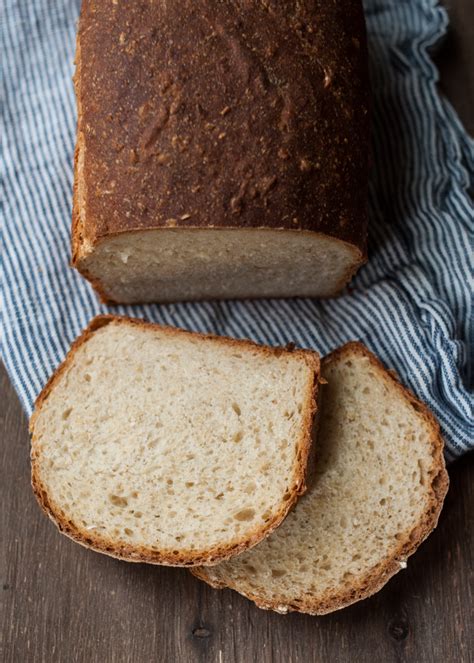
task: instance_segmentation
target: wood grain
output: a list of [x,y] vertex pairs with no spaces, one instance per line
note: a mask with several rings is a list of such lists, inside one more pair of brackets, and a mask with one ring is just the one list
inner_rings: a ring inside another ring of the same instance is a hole
[[[214,591],[183,570],[128,564],[85,550],[60,535],[37,507],[29,485],[29,443],[26,420],[3,368],[0,374],[0,418],[2,474],[0,478],[0,556],[1,592],[0,617],[2,622],[0,660],[6,663],[176,663],[350,663],[401,663],[468,663],[474,649],[473,579],[474,521],[474,456],[467,457],[450,468],[451,487],[438,528],[410,561],[407,570],[398,574],[378,595],[343,611],[319,619],[297,614],[283,616],[259,610],[231,590]],[[468,129],[474,134],[474,5],[471,0],[449,0],[453,29],[436,57],[442,73],[441,89],[447,93]]]

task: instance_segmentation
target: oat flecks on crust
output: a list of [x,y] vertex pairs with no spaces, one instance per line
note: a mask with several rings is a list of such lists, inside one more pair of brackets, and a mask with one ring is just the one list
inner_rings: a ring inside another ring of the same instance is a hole
[[[217,227],[227,227],[235,216],[243,227],[299,226],[345,239],[365,253],[366,237],[369,118],[369,97],[366,34],[361,3],[348,3],[343,13],[314,6],[288,8],[276,2],[270,13],[257,2],[242,14],[237,6],[201,3],[199,11],[189,11],[186,23],[182,21],[183,5],[144,2],[111,8],[95,3],[93,14],[85,1],[79,22],[76,56],[76,86],[79,126],[91,125],[97,130],[87,137],[88,163],[84,176],[91,184],[89,223],[98,235],[132,227],[164,226],[167,219],[177,217],[177,224],[188,227],[188,214],[176,213],[176,201],[183,204],[180,212],[195,212],[196,222],[206,228],[211,218]],[[331,46],[316,53],[294,27],[301,22],[325,34]],[[106,164],[110,179],[118,184],[108,202],[91,194],[102,164]],[[209,85],[209,78],[222,54],[222,44],[232,43],[232,62],[236,65],[224,73],[219,85]],[[174,196],[170,196],[158,166],[150,166],[150,157],[171,154],[167,169],[176,174]],[[198,98],[205,90],[207,106],[218,116],[220,128],[202,120],[202,108],[195,104],[180,104],[180,100]],[[331,108],[322,124],[317,113],[302,102],[313,97]],[[227,200],[251,165],[252,178],[237,197],[235,207]],[[181,47],[171,59],[166,50],[167,39],[154,39],[153,25]],[[139,80],[139,95],[114,74],[118,68],[128,73],[125,78]],[[205,47],[196,39],[218,25],[220,39],[206,40]],[[126,215],[126,200],[135,199],[145,214]],[[201,158],[203,151],[209,156],[199,174],[192,165],[196,154]],[[117,94],[130,119],[126,123],[113,105]],[[149,64],[161,63],[145,81],[138,73]],[[345,167],[337,178],[329,175],[343,158]],[[129,151],[143,155],[130,166]],[[256,146],[260,138],[265,145],[264,159]],[[305,122],[294,121],[303,106]],[[156,118],[156,107],[166,110],[164,118]],[[179,73],[184,69],[194,73],[184,79]],[[278,101],[284,91],[285,102],[283,112]],[[229,99],[228,90],[233,90],[238,104]],[[292,150],[286,150],[287,135],[291,137]],[[176,134],[184,140],[177,151]],[[234,169],[218,168],[219,164],[232,164]],[[188,181],[196,184],[190,197]],[[338,71],[336,88],[331,74]],[[346,32],[355,38],[339,39]],[[249,90],[245,79],[255,81]],[[216,142],[214,129],[222,132]],[[253,113],[251,125],[242,131]],[[155,205],[157,197],[162,203],[159,210]],[[254,115],[256,106],[265,111]],[[266,76],[269,66],[274,75]],[[313,140],[306,140],[309,129]],[[334,101],[335,88],[339,102]]]
[[[34,411],[30,419],[30,431],[32,435],[31,458],[31,478],[33,491],[41,507],[62,533],[83,546],[126,561],[176,566],[211,566],[227,559],[257,544],[280,524],[297,501],[298,497],[306,492],[306,476],[308,457],[311,448],[312,424],[317,408],[317,395],[319,380],[320,361],[317,353],[307,350],[262,346],[252,341],[199,333],[153,323],[142,320],[112,315],[100,315],[95,317],[73,343],[65,359],[50,378],[37,398]],[[99,329],[111,323],[116,323],[151,328],[159,328],[173,334],[192,334],[201,338],[239,346],[251,347],[265,354],[280,354],[290,352],[301,357],[312,370],[312,379],[306,395],[306,417],[295,460],[291,495],[284,501],[273,519],[263,527],[255,528],[245,539],[231,541],[228,545],[202,550],[184,550],[177,554],[169,550],[156,550],[114,541],[98,536],[92,531],[87,531],[61,515],[61,509],[49,498],[47,489],[41,481],[38,460],[42,450],[36,448],[34,430],[35,422],[39,412],[56,383],[72,362],[76,351]]]
[[367,358],[383,380],[390,382],[420,415],[431,430],[431,455],[433,460],[430,473],[431,481],[431,495],[426,509],[416,526],[404,533],[398,546],[359,580],[355,582],[349,590],[337,592],[327,591],[316,599],[309,593],[291,603],[283,596],[268,601],[252,592],[243,591],[242,587],[219,576],[219,569],[194,568],[190,571],[197,577],[216,589],[231,588],[251,600],[260,608],[273,610],[280,613],[299,612],[315,615],[323,615],[343,608],[371,596],[381,589],[397,572],[406,567],[406,561],[436,527],[449,484],[443,453],[444,445],[438,422],[427,406],[414,396],[410,390],[402,385],[392,372],[387,370],[378,358],[374,355],[360,342],[352,341],[337,349],[322,360],[323,367],[345,356],[349,357],[355,354]]

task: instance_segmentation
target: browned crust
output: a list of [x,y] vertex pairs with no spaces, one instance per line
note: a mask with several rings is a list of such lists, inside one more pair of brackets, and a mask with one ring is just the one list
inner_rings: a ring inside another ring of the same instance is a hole
[[[111,299],[100,279],[92,274],[84,264],[84,253],[82,249],[82,233],[79,215],[77,188],[77,182],[75,182],[74,189],[72,245],[72,266],[89,281],[99,297],[101,302],[108,305],[119,305],[123,303],[134,303],[132,302],[121,302]],[[367,252],[362,253],[359,248],[335,237],[331,237],[315,231],[287,229],[283,228],[276,229],[261,228],[246,228],[246,230],[257,231],[273,231],[323,236],[325,240],[335,241],[335,243],[348,246],[354,252],[354,261],[329,295],[319,298],[326,299],[337,296],[350,281],[355,274],[367,261]],[[128,230],[109,234],[106,238],[96,239],[93,243],[94,248],[100,243],[119,235],[131,235],[153,231],[168,232],[169,228],[148,228],[139,230]],[[211,228],[206,229],[201,227],[189,227],[185,230],[193,230],[199,232],[213,232]],[[279,297],[279,293],[268,293],[262,296],[252,297],[253,299]],[[79,139],[76,145],[75,160],[78,161]],[[163,297],[162,301],[157,299],[156,303],[167,303],[171,301]],[[237,231],[242,230],[237,227],[229,227],[224,230]],[[204,297],[207,302],[217,298]],[[226,296],[227,300],[236,298],[231,296]],[[298,291],[291,296],[299,296]]]
[[315,615],[323,615],[348,606],[372,595],[381,589],[393,575],[400,571],[407,558],[414,553],[419,546],[436,527],[449,484],[449,479],[445,466],[443,451],[444,444],[440,432],[439,424],[427,406],[414,396],[412,392],[401,384],[391,371],[387,370],[376,356],[369,351],[362,343],[354,341],[346,344],[325,357],[322,362],[323,367],[343,358],[358,355],[367,358],[383,380],[391,385],[418,412],[431,431],[430,441],[433,461],[429,475],[431,479],[431,494],[426,510],[415,527],[403,533],[398,544],[389,554],[349,588],[338,592],[326,591],[323,596],[317,599],[308,593],[290,604],[284,596],[269,601],[251,592],[244,591],[231,581],[210,579],[205,568],[192,568],[192,573],[215,588],[232,588],[256,603],[259,608],[274,610],[278,612],[300,612]]
[[[353,246],[361,255],[329,296],[336,296],[366,259],[369,114],[367,51],[364,19],[361,2],[347,2],[343,12],[318,2],[277,4],[250,3],[243,13],[235,2],[212,8],[206,3],[134,3],[134,7],[107,7],[84,0],[77,35],[75,87],[78,111],[72,231],[72,263],[90,281],[104,302],[112,303],[97,275],[91,274],[81,262],[81,253],[92,251],[97,241],[124,232],[166,228],[169,221],[181,228],[263,228],[315,232]],[[84,168],[78,173],[79,149],[87,151]],[[180,43],[180,51],[170,55],[167,43]],[[112,194],[100,195],[112,181],[116,185]],[[187,141],[181,153],[176,144],[182,137]],[[218,128],[225,140],[220,140],[210,127]],[[80,196],[78,190],[86,186],[89,195]],[[170,160],[164,165],[158,160],[167,154]]]
[[[90,280],[86,273],[81,270],[79,266],[81,255],[83,238],[82,237],[82,232],[79,209],[78,178],[75,174],[73,188],[72,218],[71,239],[71,266],[76,268],[89,280]],[[80,147],[80,139],[78,136],[74,152],[74,172],[77,173],[77,169]]]
[[84,205],[84,214],[86,213],[85,204],[85,200],[79,201],[79,174],[78,163],[80,150],[84,149],[82,129],[82,103],[80,83],[81,79],[81,71],[80,73],[81,58],[79,31],[76,38],[76,50],[74,63],[76,67],[73,79],[76,99],[77,111],[77,119],[76,142],[74,153],[74,172],[73,193],[72,216],[71,239],[72,265],[74,266],[80,255],[82,247],[83,237],[83,230],[81,226],[80,213],[80,205]]
[[[34,411],[30,419],[30,432],[32,436],[31,457],[33,490],[41,507],[64,534],[84,546],[123,560],[175,566],[211,565],[229,558],[257,544],[280,524],[302,493],[306,492],[306,473],[311,441],[313,420],[317,409],[317,398],[320,364],[318,354],[308,350],[295,350],[291,347],[283,348],[275,348],[259,345],[249,340],[241,340],[207,334],[202,334],[147,322],[142,320],[110,315],[101,315],[94,318],[83,332],[73,343],[65,359],[48,381],[36,400]],[[162,328],[170,334],[191,334],[196,337],[234,346],[256,349],[266,355],[279,355],[290,352],[300,357],[312,369],[312,377],[307,388],[304,424],[295,459],[291,493],[285,495],[280,508],[272,519],[263,527],[257,527],[252,530],[242,539],[234,539],[227,544],[213,547],[207,550],[183,550],[177,553],[171,550],[156,550],[142,546],[136,546],[100,536],[84,529],[61,512],[61,507],[50,498],[47,487],[41,480],[41,449],[37,449],[34,430],[36,419],[40,410],[63,374],[68,370],[71,365],[77,350],[99,329],[110,323],[117,323],[143,327],[149,329]]]

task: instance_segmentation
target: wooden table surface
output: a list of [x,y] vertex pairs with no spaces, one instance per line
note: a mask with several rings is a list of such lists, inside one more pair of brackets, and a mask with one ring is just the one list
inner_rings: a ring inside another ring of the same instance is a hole
[[[0,417],[2,468],[0,487],[1,511],[1,663],[36,663],[152,663],[274,663],[349,662],[466,663],[474,660],[473,568],[474,532],[474,459],[473,454],[450,467],[451,487],[437,530],[408,562],[408,569],[398,574],[378,595],[345,610],[320,618],[294,614],[285,616],[263,611],[232,591],[214,591],[183,570],[128,564],[85,550],[59,534],[37,507],[29,485],[29,443],[26,419],[3,369],[0,374]],[[436,56],[442,75],[441,88],[450,97],[469,131],[474,134],[474,0],[450,0],[452,30]]]

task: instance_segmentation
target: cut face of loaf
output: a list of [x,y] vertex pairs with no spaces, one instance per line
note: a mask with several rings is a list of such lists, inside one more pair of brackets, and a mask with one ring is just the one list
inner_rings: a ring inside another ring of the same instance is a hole
[[305,475],[315,410],[319,368],[319,357],[310,351],[267,348],[246,341],[206,336],[119,317],[103,316],[95,319],[73,346],[66,359],[40,395],[31,421],[32,445],[32,485],[42,507],[66,535],[91,548],[126,560],[175,565],[212,564],[256,544],[279,524],[305,487]]
[[222,298],[300,297],[330,297],[340,291],[363,260],[362,254],[352,246],[321,234],[300,231],[253,229],[194,229],[168,230],[164,229],[136,231],[102,239],[90,252],[84,252],[75,264],[92,282],[105,301],[125,303],[144,302],[167,302]]
[[313,614],[325,614],[367,597],[382,587],[392,575],[406,566],[406,560],[436,525],[448,485],[438,425],[429,411],[393,378],[373,355],[360,344],[350,343],[323,360],[322,373],[328,384],[323,387],[314,482],[281,526],[258,546],[238,557],[209,569],[192,569],[196,575],[215,587],[230,587],[251,599],[260,607],[282,612],[297,611]]
[[247,3],[244,12],[238,3],[210,3],[206,0],[176,0],[172,2],[95,3],[83,0],[77,42],[75,85],[78,111],[73,214],[72,249],[73,265],[90,281],[104,300],[119,303],[253,297],[325,297],[337,294],[366,259],[366,239],[369,130],[367,52],[364,19],[360,0],[324,2]]

